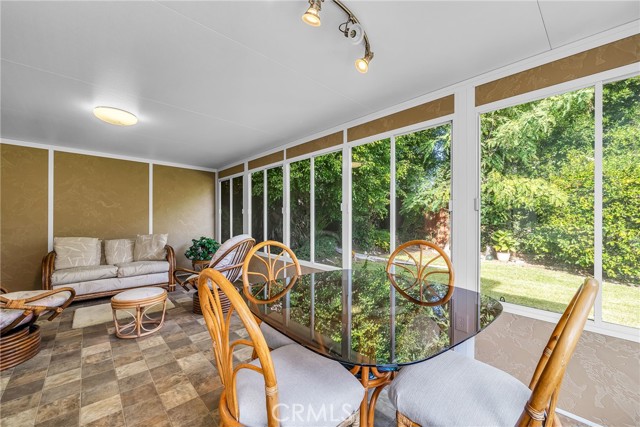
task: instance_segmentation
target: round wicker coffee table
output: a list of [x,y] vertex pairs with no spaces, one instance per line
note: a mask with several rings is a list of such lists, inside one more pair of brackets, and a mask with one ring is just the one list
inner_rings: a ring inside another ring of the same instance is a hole
[[[163,326],[166,309],[167,290],[157,287],[146,287],[144,288],[132,289],[120,293],[111,298],[111,304],[115,327],[115,332],[117,337],[127,339],[136,338],[148,335],[159,330]],[[133,318],[127,323],[119,321],[116,314],[118,310],[125,311]],[[162,303],[162,311],[154,318],[150,317],[148,311],[153,307]]]

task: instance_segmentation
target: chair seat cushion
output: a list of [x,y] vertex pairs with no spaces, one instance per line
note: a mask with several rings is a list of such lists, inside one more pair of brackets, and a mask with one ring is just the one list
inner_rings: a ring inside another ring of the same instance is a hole
[[148,274],[168,272],[170,267],[169,262],[165,261],[136,261],[134,262],[116,264],[117,268],[117,277],[127,277],[144,275]]
[[[364,396],[364,389],[356,378],[339,363],[318,355],[298,345],[294,344],[281,347],[271,352],[277,379],[280,417],[280,426],[285,427],[291,426],[300,427],[337,426],[357,410]],[[237,391],[240,419],[241,424],[251,427],[267,426],[264,377],[259,373],[242,368],[237,375]],[[259,366],[257,358],[252,364]]]
[[[60,292],[60,293],[48,296],[44,298],[28,303],[28,305],[37,306],[58,307],[64,304],[70,296],[70,292]],[[10,324],[22,315],[24,311],[22,310],[10,309],[0,309],[0,329],[1,329]],[[31,291],[20,291],[7,293],[1,295],[5,298],[15,300],[32,298],[32,297],[49,292],[44,290],[35,290]],[[24,324],[30,321],[32,317],[30,313],[26,318],[21,321],[16,327]]]
[[260,328],[262,333],[269,348],[273,350],[287,345],[298,344],[294,341],[278,331],[266,323],[261,321]]
[[525,385],[510,375],[498,369],[453,351],[448,351],[427,361],[402,368],[389,387],[389,399],[398,411],[416,423],[425,426],[514,426],[532,392]]
[[97,266],[73,267],[54,271],[51,277],[51,281],[53,286],[65,285],[66,284],[82,282],[116,277],[117,271],[117,267],[112,265],[95,265]]

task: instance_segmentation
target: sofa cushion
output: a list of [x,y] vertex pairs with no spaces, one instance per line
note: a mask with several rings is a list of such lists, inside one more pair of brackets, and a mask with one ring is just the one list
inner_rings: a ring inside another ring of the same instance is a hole
[[51,278],[52,285],[62,285],[72,283],[88,281],[116,277],[118,268],[112,265],[96,265],[98,266],[76,267],[53,271]]
[[165,247],[168,240],[168,234],[152,234],[150,235],[138,235],[135,241],[134,248],[134,261],[158,261],[166,259],[166,252]]
[[75,267],[81,267],[99,265],[100,261],[100,248],[98,238],[74,237],[56,237],[54,240],[54,250],[56,254],[55,262],[54,266],[56,270]]
[[137,276],[156,273],[168,272],[170,267],[168,261],[137,261],[133,262],[116,264],[117,268],[117,277],[121,278],[124,277]]
[[131,239],[118,239],[116,240],[106,240],[104,245],[105,247],[105,252],[106,262],[113,265],[121,263],[128,263],[133,262],[134,246],[135,240]]
[[[116,277],[112,278],[83,282],[73,283],[60,286],[61,287],[72,287],[76,292],[76,296],[80,296],[95,293],[115,291],[123,289],[160,284],[167,284],[169,278],[168,273],[157,273],[145,275],[120,278]],[[53,287],[55,290],[58,286]]]

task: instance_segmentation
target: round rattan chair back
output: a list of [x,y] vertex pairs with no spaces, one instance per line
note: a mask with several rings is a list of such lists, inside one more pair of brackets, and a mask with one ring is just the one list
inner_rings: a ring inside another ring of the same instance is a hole
[[390,281],[399,293],[407,299],[416,304],[427,306],[441,305],[450,299],[454,291],[454,271],[449,257],[441,248],[430,242],[422,240],[413,240],[400,245],[391,255],[387,263],[386,270]]
[[249,252],[255,244],[255,239],[247,235],[238,235],[224,242],[217,251],[218,255],[213,257],[209,265],[209,267],[219,271],[232,283],[239,279],[241,275],[243,263]]
[[[263,375],[265,384],[266,406],[269,427],[278,426],[278,392],[275,372],[268,346],[260,329],[248,307],[234,286],[220,272],[208,267],[200,273],[198,280],[198,290],[201,307],[206,326],[212,338],[216,365],[224,388],[220,400],[220,414],[222,425],[239,425],[239,413],[236,386],[236,373],[242,369],[248,369]],[[234,366],[233,352],[237,347],[242,345],[252,347],[260,363],[259,367],[248,363],[239,363]],[[248,333],[247,338],[230,342],[230,326],[233,313],[236,313]],[[223,313],[221,303],[221,293],[229,299],[231,305],[227,313]]]
[[253,247],[246,257],[242,270],[243,288],[245,295],[250,301],[260,304],[269,303],[279,299],[288,292],[301,274],[301,268],[295,253],[288,247],[280,242],[272,241],[265,241]]

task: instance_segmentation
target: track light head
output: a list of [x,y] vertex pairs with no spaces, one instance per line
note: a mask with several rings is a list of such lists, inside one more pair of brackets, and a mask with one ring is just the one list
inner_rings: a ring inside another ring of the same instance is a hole
[[310,5],[306,12],[302,15],[302,20],[307,24],[314,27],[319,27],[321,24],[321,22],[319,14],[321,10],[321,0],[309,0]]
[[355,62],[355,66],[357,70],[361,73],[367,73],[369,66],[370,61],[373,59],[373,52],[366,52],[365,56],[361,58],[358,58]]

